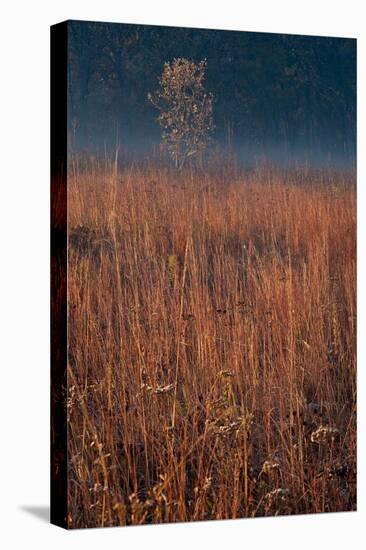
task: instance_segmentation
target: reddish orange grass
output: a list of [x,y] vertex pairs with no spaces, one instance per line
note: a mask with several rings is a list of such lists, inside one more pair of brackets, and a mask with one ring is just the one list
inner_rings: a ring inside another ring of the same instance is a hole
[[224,180],[218,175],[133,167],[120,170],[95,163],[84,169],[69,167],[69,262],[68,273],[69,317],[68,392],[67,400],[69,441],[69,526],[73,528],[351,510],[356,509],[356,477],[355,269],[355,186],[352,174],[264,169],[243,173],[235,172]]

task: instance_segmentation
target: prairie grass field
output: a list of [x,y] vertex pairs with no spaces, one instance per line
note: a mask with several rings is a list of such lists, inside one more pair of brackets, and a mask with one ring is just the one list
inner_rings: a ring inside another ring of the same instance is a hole
[[66,398],[68,422],[68,526],[74,528],[344,511],[356,510],[356,176],[350,172],[262,167],[251,170],[182,170],[134,165],[122,168],[113,162],[91,161],[70,164],[68,179],[68,385]]

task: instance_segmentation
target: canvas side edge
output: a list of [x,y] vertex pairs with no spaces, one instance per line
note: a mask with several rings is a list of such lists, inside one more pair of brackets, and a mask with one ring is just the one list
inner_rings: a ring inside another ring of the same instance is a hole
[[50,446],[51,464],[50,511],[51,523],[68,529],[67,498],[67,423],[65,402],[67,390],[67,26],[67,21],[51,27],[51,183],[51,301],[51,436]]

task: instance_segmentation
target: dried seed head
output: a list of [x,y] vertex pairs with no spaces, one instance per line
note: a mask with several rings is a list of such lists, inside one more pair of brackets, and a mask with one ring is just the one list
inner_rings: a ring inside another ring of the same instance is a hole
[[194,489],[194,492],[196,496],[200,494],[199,493],[208,491],[210,489],[212,482],[212,478],[207,476],[204,480],[202,486],[196,485]]
[[280,466],[279,463],[270,461],[265,461],[263,464],[261,472],[262,473],[269,475],[270,475],[280,470]]
[[147,392],[148,393],[152,393],[156,395],[167,394],[171,393],[175,388],[175,384],[170,384],[162,386],[158,386],[154,387],[149,385],[145,383],[142,383],[140,387],[141,391]]
[[338,439],[340,433],[338,429],[330,427],[319,426],[319,428],[311,433],[311,442],[321,445],[326,445],[331,443]]
[[153,393],[157,395],[162,394],[172,393],[175,388],[175,384],[169,384],[165,386],[160,386],[156,387],[153,391]]
[[281,504],[285,503],[290,492],[286,489],[280,488],[278,488],[271,491],[264,496],[264,500],[267,505],[270,506]]
[[155,389],[153,387],[145,383],[142,383],[140,387],[141,391],[150,392],[151,392]]
[[234,376],[234,373],[232,371],[228,370],[221,370],[218,374],[219,377],[224,378],[229,378]]

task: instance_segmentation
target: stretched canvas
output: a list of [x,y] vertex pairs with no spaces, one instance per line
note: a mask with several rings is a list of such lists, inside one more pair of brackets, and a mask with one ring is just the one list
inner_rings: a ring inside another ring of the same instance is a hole
[[355,39],[125,24],[67,21],[51,27],[51,166],[52,170],[51,331],[51,522],[69,529],[347,511],[356,510],[356,45]]

